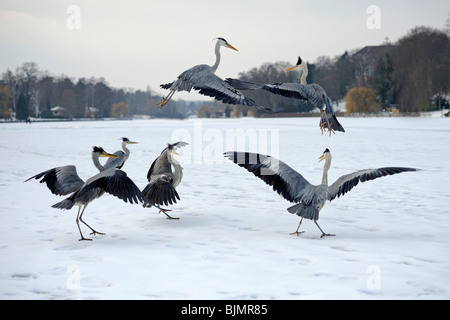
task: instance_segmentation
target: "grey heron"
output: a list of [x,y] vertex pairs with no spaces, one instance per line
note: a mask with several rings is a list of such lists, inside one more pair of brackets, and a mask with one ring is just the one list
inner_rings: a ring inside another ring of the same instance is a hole
[[[153,162],[148,172],[147,177],[149,182],[142,192],[146,198],[143,205],[145,207],[155,206],[170,219],[176,219],[167,214],[168,209],[164,209],[160,208],[160,205],[171,205],[181,199],[180,198],[176,190],[183,177],[183,169],[178,161],[173,157],[177,154],[176,149],[188,145],[188,143],[181,141],[171,144],[169,144]],[[172,166],[174,170],[172,172]]]
[[[80,240],[93,240],[84,237],[79,224],[79,220],[88,227],[92,231],[91,234],[105,234],[95,230],[86,223],[82,218],[87,205],[94,200],[100,197],[106,192],[126,202],[133,203],[143,202],[144,198],[140,190],[128,176],[124,171],[114,168],[102,169],[99,167],[100,172],[84,182],[78,175],[75,166],[70,165],[68,166],[58,167],[45,171],[25,180],[25,182],[31,179],[40,179],[41,183],[46,183],[51,192],[57,195],[66,195],[71,194],[69,197],[53,205],[52,208],[65,209],[70,209],[75,205],[79,205],[76,221],[79,232],[81,236]],[[98,157],[118,157],[104,151],[101,147],[93,147],[92,155],[94,162],[98,162]]]
[[106,168],[116,168],[121,169],[129,157],[130,155],[130,151],[127,147],[127,145],[132,144],[138,144],[138,142],[132,141],[125,137],[122,138],[122,143],[121,143],[123,151],[119,150],[112,154],[118,157],[114,158],[108,158],[104,166]]
[[346,132],[342,126],[338,121],[335,115],[332,101],[321,86],[317,84],[307,84],[306,79],[308,72],[307,64],[299,57],[298,58],[297,64],[285,71],[288,71],[300,68],[300,83],[279,83],[267,84],[253,83],[236,79],[228,78],[225,81],[237,90],[249,90],[262,89],[281,96],[305,101],[309,101],[321,111],[321,119],[319,125],[322,131],[324,130],[328,130],[331,136],[331,132],[337,131]]
[[271,108],[258,106],[253,100],[247,98],[239,91],[229,85],[222,79],[215,74],[221,60],[220,49],[222,46],[237,51],[239,51],[231,45],[225,40],[225,39],[218,37],[215,47],[216,62],[211,66],[205,64],[197,65],[181,73],[176,80],[170,83],[160,85],[161,88],[170,90],[169,94],[165,97],[157,104],[158,108],[161,108],[168,103],[176,91],[185,91],[189,92],[193,89],[196,90],[203,95],[212,97],[217,100],[229,104],[237,104],[247,106],[252,106],[265,112],[275,112]]
[[348,192],[360,182],[364,182],[385,176],[410,171],[416,171],[419,169],[403,167],[386,167],[374,169],[365,169],[341,176],[332,185],[328,185],[328,173],[331,163],[331,154],[328,147],[319,159],[319,161],[325,160],[323,170],[322,183],[319,185],[312,185],[299,173],[283,162],[273,157],[256,153],[242,152],[237,152],[233,151],[224,153],[225,157],[242,167],[246,169],[262,180],[268,185],[272,186],[275,191],[287,200],[296,204],[288,208],[288,212],[295,214],[301,217],[300,222],[296,231],[292,233],[298,235],[303,232],[298,231],[302,222],[303,218],[313,220],[322,233],[321,237],[335,235],[325,233],[320,227],[317,222],[319,218],[319,213],[327,201],[331,201],[340,196]]

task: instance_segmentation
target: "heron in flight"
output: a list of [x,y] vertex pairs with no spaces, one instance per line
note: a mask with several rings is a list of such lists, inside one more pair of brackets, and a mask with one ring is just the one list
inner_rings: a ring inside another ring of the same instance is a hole
[[[168,209],[162,209],[159,205],[171,205],[181,199],[180,198],[176,190],[183,177],[183,169],[178,161],[173,157],[178,154],[175,149],[188,145],[188,143],[181,141],[168,145],[154,161],[148,171],[147,178],[149,182],[142,192],[146,198],[143,205],[145,207],[155,206],[170,219],[180,219],[178,218],[174,218],[167,214]],[[172,165],[174,170],[172,172]]]
[[168,103],[176,91],[185,91],[189,92],[193,89],[206,96],[212,97],[216,100],[229,104],[237,104],[247,106],[252,106],[265,112],[276,112],[270,108],[257,105],[254,101],[246,97],[239,91],[229,85],[223,80],[215,74],[221,60],[220,49],[222,46],[233,50],[238,51],[236,48],[231,45],[224,39],[219,37],[216,43],[215,48],[216,62],[211,66],[205,64],[197,65],[181,73],[175,81],[170,83],[160,85],[161,88],[170,90],[169,94],[165,97],[157,104],[158,108],[161,108]]
[[114,158],[108,158],[104,166],[106,168],[116,168],[121,169],[129,157],[130,155],[130,151],[127,147],[127,145],[132,144],[138,144],[138,142],[132,141],[125,137],[124,137],[120,140],[122,140],[122,147],[123,151],[119,150],[113,153],[116,157]]
[[24,181],[34,179],[41,179],[40,184],[45,182],[52,193],[58,195],[71,195],[62,201],[52,205],[53,208],[64,209],[70,209],[75,205],[79,206],[76,221],[81,238],[78,240],[93,240],[84,237],[79,224],[79,220],[92,231],[90,235],[95,234],[105,235],[95,230],[86,223],[82,218],[87,205],[94,200],[102,196],[105,192],[132,204],[144,201],[144,197],[139,189],[123,170],[113,168],[105,168],[100,165],[99,161],[99,157],[118,157],[105,151],[100,147],[93,147],[92,156],[93,160],[100,172],[92,177],[84,181],[78,176],[75,166],[71,165],[61,167],[57,167],[40,173]]
[[228,78],[225,81],[237,90],[249,90],[262,89],[281,96],[305,101],[309,101],[321,111],[321,119],[319,125],[321,130],[327,130],[331,136],[331,132],[337,131],[346,132],[342,126],[338,121],[335,115],[332,101],[321,86],[317,84],[307,84],[306,79],[308,72],[307,64],[299,56],[297,63],[292,67],[287,69],[286,71],[290,71],[299,68],[300,70],[300,83],[279,83],[267,84],[253,83],[236,79]]
[[225,157],[242,167],[246,169],[262,180],[268,185],[272,186],[275,191],[287,200],[296,204],[288,208],[288,212],[295,214],[301,217],[297,230],[291,234],[298,235],[304,231],[298,232],[303,218],[313,220],[322,233],[321,238],[325,236],[334,236],[334,234],[327,234],[321,229],[317,222],[319,218],[319,213],[327,200],[331,201],[340,196],[348,192],[360,182],[364,182],[385,176],[410,171],[416,171],[419,169],[402,167],[386,167],[374,169],[365,169],[341,176],[332,185],[328,185],[328,173],[331,163],[331,153],[327,148],[319,159],[319,161],[325,160],[323,170],[322,183],[319,185],[310,184],[302,175],[283,162],[273,157],[256,153],[240,152],[228,152],[224,153]]

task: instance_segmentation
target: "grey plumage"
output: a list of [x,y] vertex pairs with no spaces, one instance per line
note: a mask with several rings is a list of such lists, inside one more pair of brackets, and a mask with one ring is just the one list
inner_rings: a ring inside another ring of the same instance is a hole
[[321,119],[319,125],[321,129],[332,131],[338,131],[345,132],[345,130],[336,118],[332,101],[321,86],[317,84],[306,84],[306,78],[308,71],[306,63],[299,58],[297,64],[286,70],[292,70],[296,68],[300,68],[300,83],[275,83],[271,84],[253,83],[241,80],[229,78],[226,78],[225,82],[238,90],[255,90],[260,89],[271,92],[271,93],[294,99],[305,101],[309,101],[321,111]]
[[215,49],[216,61],[214,65],[210,66],[205,64],[197,65],[181,73],[176,80],[170,83],[160,85],[161,88],[170,90],[169,94],[165,97],[162,100],[158,105],[159,108],[163,107],[172,97],[176,91],[185,91],[189,92],[193,89],[196,90],[203,95],[212,97],[216,100],[229,104],[236,104],[255,107],[259,110],[266,112],[273,112],[277,111],[270,108],[259,106],[253,100],[246,97],[239,91],[228,84],[214,73],[216,71],[220,62],[220,47],[223,46],[237,51],[237,49],[232,46],[223,38],[217,38]]
[[[60,195],[65,195],[73,193],[81,187],[85,182],[80,178],[74,165],[69,165],[65,166],[57,167],[44,171],[23,181],[26,182],[32,179],[41,179],[39,183],[46,183],[47,187],[53,194]],[[91,155],[94,164],[100,172],[106,169],[99,162],[99,157],[117,157],[109,154],[100,147],[93,147]]]
[[147,174],[147,178],[149,182],[142,192],[145,196],[144,207],[149,207],[154,206],[158,208],[167,215],[168,218],[174,219],[165,212],[170,210],[160,208],[160,205],[171,205],[177,202],[180,198],[176,190],[183,177],[183,170],[180,164],[174,159],[174,155],[177,155],[175,149],[188,145],[188,143],[180,141],[173,144],[169,144],[153,162]]
[[117,158],[108,158],[104,166],[106,168],[116,168],[121,169],[130,156],[130,151],[127,147],[127,145],[132,144],[136,144],[139,142],[132,141],[125,137],[122,138],[122,143],[121,143],[123,151],[119,150],[113,153],[113,155],[117,156]]
[[[296,204],[288,208],[288,212],[296,214],[304,218],[313,220],[322,233],[322,237],[331,235],[323,232],[317,222],[319,218],[319,213],[327,201],[331,201],[340,196],[348,192],[360,182],[364,182],[385,176],[410,171],[416,171],[419,169],[402,167],[388,167],[373,169],[367,169],[361,170],[342,176],[335,181],[332,185],[328,186],[327,173],[331,163],[331,153],[327,149],[319,159],[325,160],[322,183],[318,185],[312,185],[299,173],[283,162],[268,155],[263,155],[255,153],[241,152],[232,151],[224,153],[225,157],[252,173],[269,185],[273,187],[273,190],[279,194],[287,200]],[[294,234],[299,234],[298,229]]]
[[[26,180],[42,178],[41,183],[45,182],[52,193],[59,195],[66,195],[72,193],[69,197],[53,205],[53,208],[70,210],[75,204],[79,206],[76,222],[81,236],[80,240],[91,240],[84,237],[80,228],[79,221],[83,222],[86,226],[90,228],[93,234],[104,234],[95,230],[82,220],[82,216],[88,204],[94,200],[100,197],[106,192],[130,204],[144,202],[144,197],[139,189],[123,170],[112,168],[107,169],[99,167],[100,172],[84,182],[77,174],[75,166],[71,166],[59,167],[48,170],[34,176]],[[115,157],[114,155],[107,153],[100,147],[94,147],[92,152],[94,163],[98,161],[98,157],[102,156],[111,157]]]

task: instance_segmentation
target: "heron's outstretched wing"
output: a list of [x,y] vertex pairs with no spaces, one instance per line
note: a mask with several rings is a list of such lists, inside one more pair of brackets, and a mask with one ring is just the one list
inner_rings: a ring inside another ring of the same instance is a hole
[[283,96],[289,98],[306,101],[310,101],[315,106],[321,110],[325,110],[328,114],[334,114],[334,112],[331,101],[323,89],[323,88],[315,84],[308,85],[297,83],[279,83],[267,84],[253,83],[237,79],[227,78],[225,81],[234,88],[238,90],[249,90],[262,89],[270,92],[274,94]]
[[171,83],[161,85],[162,88],[167,89],[181,91],[189,91],[192,89],[196,90],[201,94],[207,96],[212,97],[216,100],[229,104],[235,104],[254,107],[265,112],[276,112],[272,108],[259,106],[253,100],[246,97],[239,91],[228,84],[222,79],[216,75],[215,75],[210,66],[206,65],[197,65],[185,71],[179,76],[177,80]]
[[298,202],[302,200],[304,190],[310,189],[313,186],[299,173],[283,162],[273,157],[256,153],[230,151],[224,153],[225,157],[242,167],[246,169],[262,180],[267,184],[273,187],[273,190],[282,196],[287,200],[291,202]]
[[95,189],[104,191],[126,202],[135,203],[143,202],[144,198],[143,194],[133,181],[130,179],[124,171],[114,168],[110,168],[88,179],[79,192],[77,197],[81,198]]
[[414,168],[400,167],[383,167],[385,168],[370,169],[366,169],[355,172],[342,176],[336,180],[333,184],[329,186],[328,191],[328,200],[332,200],[343,195],[349,191],[354,187],[360,182],[363,182],[376,179],[384,176],[397,174],[399,173],[411,171],[417,171],[419,170]]
[[166,175],[162,175],[147,185],[142,192],[146,198],[144,202],[144,207],[148,207],[150,205],[171,205],[177,202],[176,199],[180,200],[180,198],[172,183],[172,179]]
[[80,188],[85,182],[78,176],[75,166],[71,165],[66,166],[58,167],[47,170],[25,180],[25,182],[34,179],[41,179],[40,184],[45,182],[50,191],[54,194],[59,195],[66,195],[74,192]]

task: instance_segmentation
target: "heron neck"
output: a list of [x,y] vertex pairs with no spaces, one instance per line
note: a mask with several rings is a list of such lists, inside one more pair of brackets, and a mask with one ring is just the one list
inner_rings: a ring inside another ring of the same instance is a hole
[[99,156],[98,154],[93,152],[92,155],[92,159],[94,164],[97,169],[101,172],[105,170],[104,166],[101,165],[99,160]]
[[324,165],[323,172],[322,180],[322,184],[327,185],[328,185],[328,171],[330,167],[331,161],[332,160],[326,159],[326,161]]
[[306,80],[308,73],[308,68],[306,63],[303,63],[299,66],[301,71],[300,84],[304,84],[305,85],[307,84]]
[[220,50],[220,43],[218,40],[216,43],[215,50],[216,60],[214,65],[212,66],[211,67],[213,74],[217,70],[221,59]]
[[122,149],[124,150],[125,154],[125,160],[124,162],[128,159],[130,154],[130,150],[126,147],[126,143],[122,142]]

